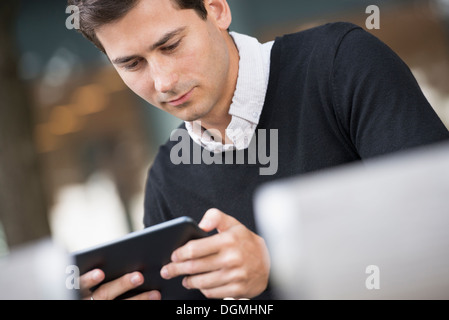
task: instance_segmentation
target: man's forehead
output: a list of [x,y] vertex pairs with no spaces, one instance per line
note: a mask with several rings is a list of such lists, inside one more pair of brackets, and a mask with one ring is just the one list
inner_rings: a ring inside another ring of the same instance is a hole
[[[158,2],[161,0],[141,0],[139,4],[131,10],[121,19],[112,23],[100,27],[97,31],[97,37],[103,45],[110,58],[114,59],[118,58],[117,55],[123,56],[124,52],[110,52],[120,48],[128,50],[135,51],[135,49],[130,47],[131,45],[140,46],[144,45],[149,49],[154,47],[154,46],[170,36],[176,35],[186,30],[186,19],[190,16],[199,18],[193,10],[184,10],[176,8],[171,4],[173,0],[165,0]],[[113,54],[116,56],[109,56]]]

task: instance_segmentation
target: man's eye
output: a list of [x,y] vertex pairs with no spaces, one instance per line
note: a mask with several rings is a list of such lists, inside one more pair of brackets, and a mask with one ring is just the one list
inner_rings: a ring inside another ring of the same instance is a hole
[[174,44],[169,46],[163,47],[161,50],[165,52],[171,52],[173,51],[180,45],[181,41],[179,41]]
[[135,60],[135,61],[125,66],[125,69],[130,70],[136,69],[140,62],[140,60]]

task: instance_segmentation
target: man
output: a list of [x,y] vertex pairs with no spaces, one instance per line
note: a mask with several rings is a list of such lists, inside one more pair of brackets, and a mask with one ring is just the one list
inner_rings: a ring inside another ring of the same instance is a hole
[[[407,67],[390,49],[358,27],[344,23],[331,24],[296,34],[283,37],[262,45],[252,38],[228,31],[231,21],[231,12],[226,0],[132,0],[124,1],[102,0],[69,0],[80,8],[81,32],[106,54],[124,81],[134,92],[153,105],[186,122],[160,150],[148,177],[145,205],[145,225],[149,226],[179,216],[188,215],[199,221],[201,229],[218,232],[207,239],[192,241],[172,254],[172,262],[162,268],[161,277],[168,279],[183,275],[183,285],[191,291],[193,298],[198,293],[207,298],[270,298],[269,282],[270,262],[268,251],[262,238],[257,235],[252,206],[252,195],[258,186],[271,180],[293,176],[442,140],[449,137],[448,132],[424,97]],[[138,271],[106,284],[85,296],[94,299],[112,299],[142,284],[143,276]],[[102,270],[95,270],[81,277],[82,288],[90,289],[105,279]],[[276,164],[269,170],[263,172],[267,154],[276,154]],[[161,299],[161,293],[155,291],[138,295],[135,299]],[[185,147],[185,142],[183,132],[188,132],[189,144]],[[183,162],[175,157],[184,151]]]

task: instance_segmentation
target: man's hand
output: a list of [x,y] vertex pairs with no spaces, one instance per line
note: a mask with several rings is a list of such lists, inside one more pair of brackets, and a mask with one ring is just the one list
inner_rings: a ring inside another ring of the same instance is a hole
[[170,279],[182,275],[187,275],[183,280],[184,287],[191,289],[198,289],[208,298],[223,298],[227,297],[238,298],[252,298],[262,293],[267,288],[270,269],[270,262],[268,250],[263,239],[249,230],[237,220],[230,216],[225,214],[217,209],[210,209],[206,213],[199,225],[204,231],[209,232],[217,228],[218,234],[207,238],[191,241],[184,246],[174,251],[171,258],[172,262],[161,269],[161,276],[165,279]]
[[[81,276],[80,279],[81,293],[84,300],[113,300],[125,293],[142,285],[144,281],[143,275],[138,272],[127,274],[120,278],[102,285],[92,293],[89,289],[99,284],[104,280],[105,276],[103,271],[97,269],[89,272]],[[149,292],[145,292],[131,298],[128,300],[160,300],[162,295],[157,291],[151,291]]]

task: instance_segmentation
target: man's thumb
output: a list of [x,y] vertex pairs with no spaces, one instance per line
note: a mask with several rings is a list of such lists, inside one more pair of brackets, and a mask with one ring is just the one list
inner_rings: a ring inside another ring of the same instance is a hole
[[198,226],[205,231],[209,232],[215,229],[217,229],[219,233],[225,231],[236,225],[240,224],[236,219],[228,215],[217,209],[209,209],[205,214]]

